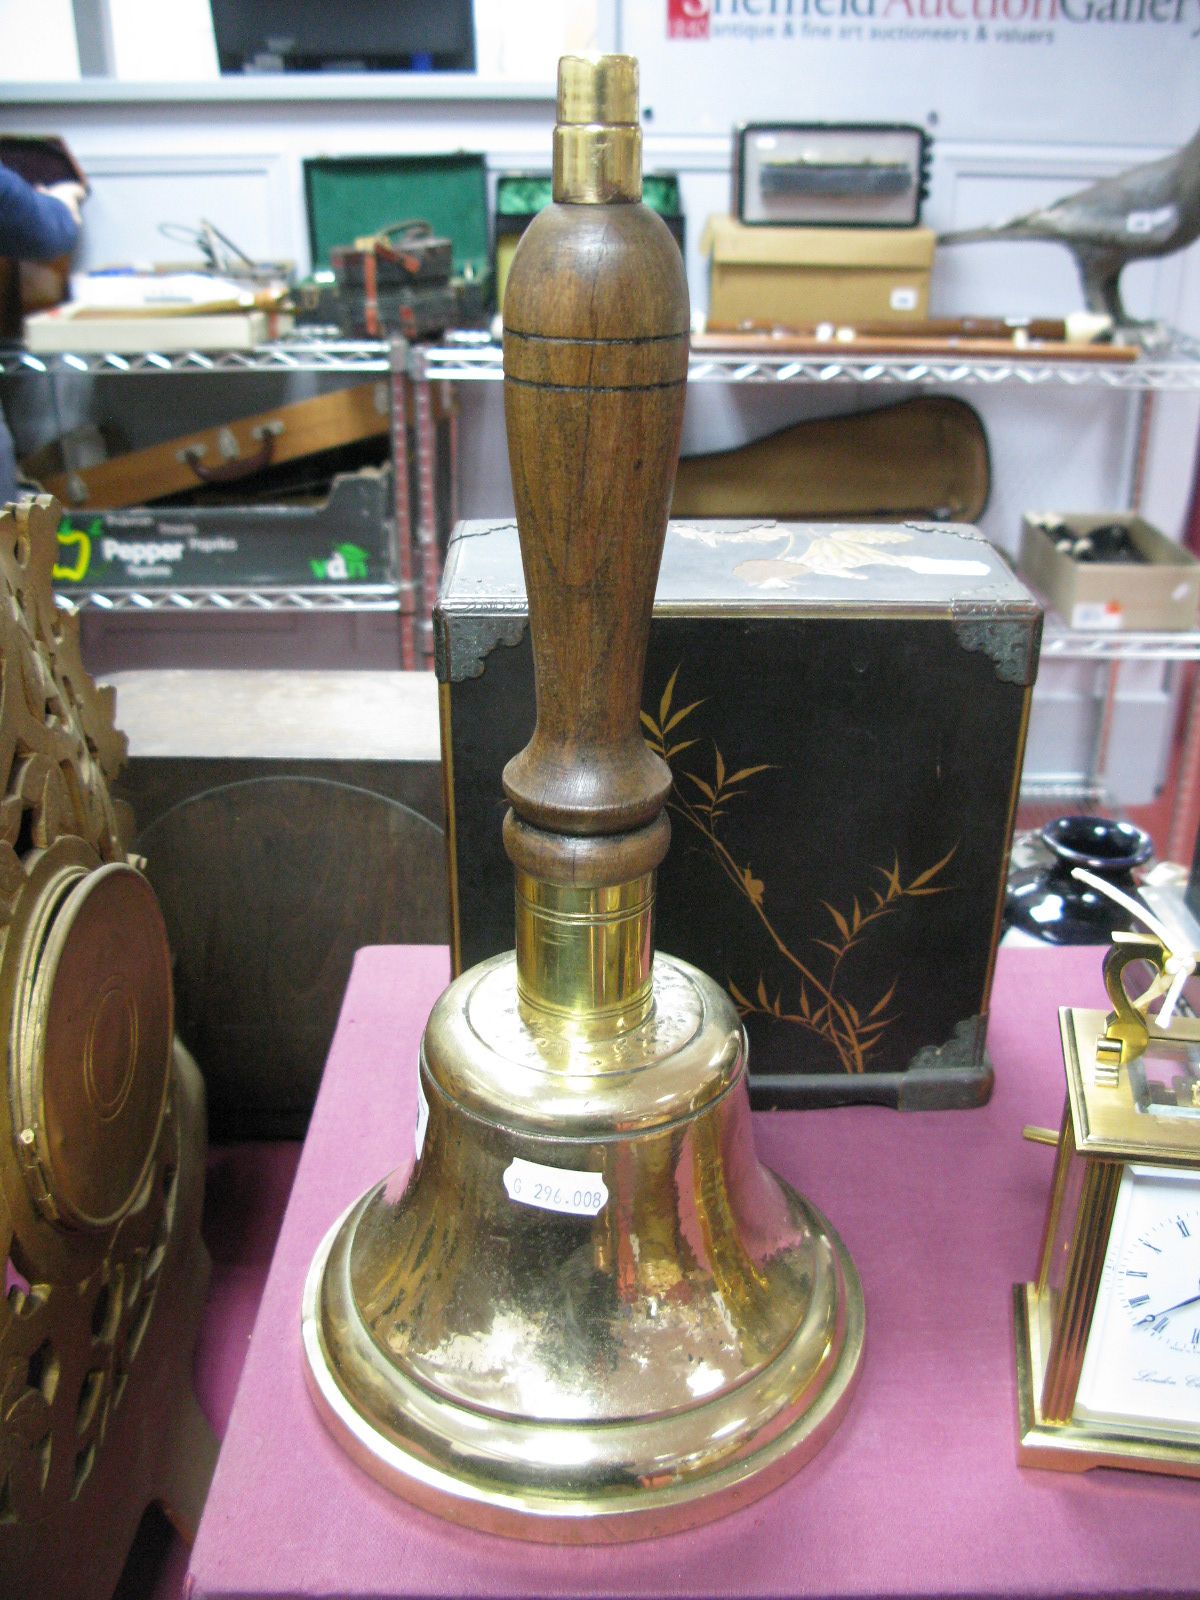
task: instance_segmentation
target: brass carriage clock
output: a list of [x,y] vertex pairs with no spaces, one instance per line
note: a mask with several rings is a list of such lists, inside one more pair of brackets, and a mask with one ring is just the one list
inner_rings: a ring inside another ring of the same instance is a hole
[[[1060,1014],[1067,1094],[1037,1281],[1014,1289],[1020,1464],[1078,1471],[1103,1464],[1200,1477],[1200,1022],[1176,1018],[1168,1027],[1150,1016],[1149,1005],[1178,980],[1178,960],[1157,937],[1117,932],[1103,969],[1113,1012],[1063,1008]],[[1155,978],[1135,999],[1128,990],[1131,967],[1149,962]]]

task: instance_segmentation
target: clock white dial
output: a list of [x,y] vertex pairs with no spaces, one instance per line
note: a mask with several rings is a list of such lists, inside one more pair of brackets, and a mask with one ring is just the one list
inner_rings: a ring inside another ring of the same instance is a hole
[[1200,1173],[1130,1165],[1122,1177],[1099,1294],[1076,1399],[1075,1417],[1125,1430],[1146,1426],[1192,1433],[1200,1424]]

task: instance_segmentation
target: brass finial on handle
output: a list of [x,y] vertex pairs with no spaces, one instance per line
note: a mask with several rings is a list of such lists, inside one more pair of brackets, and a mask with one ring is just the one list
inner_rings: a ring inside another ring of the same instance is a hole
[[557,120],[553,142],[553,199],[560,203],[627,203],[641,200],[641,135],[639,121],[638,65],[634,58],[618,54],[596,57],[567,56],[560,60],[558,73]]

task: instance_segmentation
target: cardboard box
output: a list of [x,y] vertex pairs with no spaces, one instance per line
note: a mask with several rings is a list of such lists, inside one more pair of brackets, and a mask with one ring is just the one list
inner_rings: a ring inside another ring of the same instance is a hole
[[[46,473],[40,479],[45,490],[72,508],[114,508],[139,505],[195,490],[205,483],[220,482],[226,487],[287,463],[384,437],[390,424],[387,383],[373,380],[277,406],[271,410],[233,419],[223,425],[185,432],[161,443],[118,454],[71,470]],[[190,319],[161,319],[167,324]]]
[[86,308],[69,303],[26,316],[23,323],[25,345],[32,353],[87,352],[110,351],[127,354],[197,350],[248,350],[291,332],[295,321],[289,313],[259,310],[202,315],[104,316],[89,314]]
[[308,588],[396,584],[401,615],[411,615],[419,608],[414,585],[398,574],[390,537],[393,504],[390,468],[369,468],[334,476],[327,495],[317,503],[136,507],[101,510],[64,510],[58,533],[58,550],[53,576],[56,591],[69,596],[169,590]]
[[[1121,513],[1027,513],[1023,519],[1018,571],[1073,628],[1115,631],[1134,630],[1187,630],[1195,627],[1200,599],[1200,565],[1192,555],[1139,516]],[[1115,523],[1127,528],[1133,544],[1145,558],[1144,563],[1081,562],[1056,549],[1054,528],[1061,524],[1078,535]]]
[[[986,1099],[992,1081],[983,1038],[1031,687],[1036,671],[1041,612],[992,545],[966,527],[707,520],[669,523],[648,646],[642,722],[651,745],[665,752],[675,780],[668,802],[674,842],[658,876],[656,946],[694,963],[726,987],[746,1020],[751,1092],[759,1106],[875,1102],[907,1107],[962,1106]],[[458,970],[513,944],[513,874],[501,842],[503,764],[527,742],[535,719],[532,661],[516,528],[512,522],[460,524],[449,551],[435,623],[448,813],[454,960]]]
[[736,328],[748,323],[803,327],[827,321],[852,325],[858,321],[910,323],[926,317],[935,235],[927,228],[747,227],[729,216],[710,217],[701,246],[711,259],[708,323],[711,328]]

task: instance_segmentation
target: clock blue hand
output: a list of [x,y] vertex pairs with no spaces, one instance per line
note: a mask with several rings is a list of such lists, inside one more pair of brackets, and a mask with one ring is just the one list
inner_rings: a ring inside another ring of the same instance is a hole
[[1146,1314],[1135,1323],[1134,1327],[1139,1327],[1152,1324],[1167,1316],[1174,1311],[1200,1302],[1200,1292],[1158,1312]]

